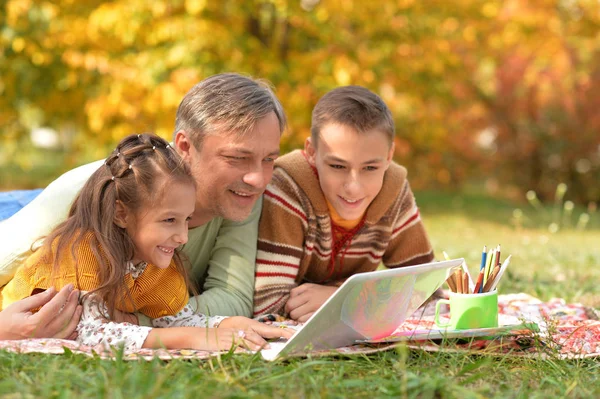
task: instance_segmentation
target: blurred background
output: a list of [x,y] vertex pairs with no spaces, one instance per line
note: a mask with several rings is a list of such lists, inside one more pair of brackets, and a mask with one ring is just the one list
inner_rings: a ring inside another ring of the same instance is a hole
[[408,167],[411,184],[416,191],[477,193],[513,201],[570,203],[569,208],[593,214],[600,196],[600,4],[598,0],[472,0],[450,1],[406,0],[384,1],[316,0],[177,0],[173,1],[117,0],[109,2],[81,0],[6,0],[0,8],[0,190],[43,187],[66,169],[104,157],[120,138],[130,133],[152,131],[170,139],[177,107],[184,94],[199,80],[216,73],[234,71],[271,81],[289,116],[289,128],[282,141],[283,152],[302,146],[309,133],[311,110],[320,96],[338,85],[361,84],[378,93],[393,111],[397,125],[396,160]]

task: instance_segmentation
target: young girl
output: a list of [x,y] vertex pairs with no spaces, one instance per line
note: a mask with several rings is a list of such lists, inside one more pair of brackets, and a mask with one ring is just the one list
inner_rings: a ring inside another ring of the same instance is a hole
[[[210,350],[230,349],[232,345],[242,345],[255,350],[267,343],[262,337],[289,337],[291,333],[242,317],[205,316],[194,312],[188,302],[188,276],[177,248],[187,242],[188,221],[195,208],[195,182],[187,166],[165,140],[153,135],[143,134],[127,136],[86,183],[72,205],[67,220],[56,227],[2,290],[2,306],[7,306],[16,301],[52,287],[59,289],[70,284],[82,291],[83,314],[77,329],[79,341],[84,344],[110,346],[123,344],[127,350],[144,347],[189,348]],[[124,313],[139,312],[153,319],[152,324],[154,328],[119,322]]]
[[296,151],[279,158],[276,162],[272,180],[265,192],[259,230],[254,303],[254,316],[269,313],[281,313],[301,322],[307,320],[335,291],[347,278],[357,273],[373,271],[382,263],[387,267],[392,268],[429,262],[433,259],[433,252],[407,179],[407,170],[392,161],[394,150],[394,122],[390,111],[381,98],[367,89],[359,86],[348,86],[334,89],[320,99],[313,110],[311,132],[311,137],[307,138],[304,151]]

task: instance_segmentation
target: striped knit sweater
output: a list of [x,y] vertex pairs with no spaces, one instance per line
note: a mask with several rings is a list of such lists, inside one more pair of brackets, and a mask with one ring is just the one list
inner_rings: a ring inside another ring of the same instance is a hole
[[367,209],[364,224],[336,257],[333,272],[330,266],[332,247],[332,226],[329,211],[317,177],[299,149],[277,160],[272,180],[265,191],[259,231],[254,302],[254,316],[270,313],[282,314],[292,288],[306,282],[337,286],[353,274],[375,270],[381,262],[387,267],[393,268],[425,263],[433,260],[433,252],[406,176],[406,169],[393,162],[385,173],[382,189]]
[[[79,263],[77,269],[79,279],[76,275],[75,261],[69,248],[61,253],[60,272],[53,276],[53,256],[44,256],[42,249],[34,252],[23,265],[18,268],[14,278],[1,290],[2,300],[2,307],[7,307],[11,303],[29,296],[37,289],[45,290],[53,286],[58,290],[71,282],[80,291],[90,291],[99,287],[98,271],[100,266],[93,254],[90,245],[91,234],[87,234],[76,253]],[[117,302],[116,309],[125,312],[139,311],[151,318],[157,318],[178,313],[187,304],[189,295],[183,276],[178,272],[173,260],[169,267],[163,270],[149,263],[143,272],[134,279],[129,273],[125,275],[124,282],[135,303],[135,308],[128,298]]]

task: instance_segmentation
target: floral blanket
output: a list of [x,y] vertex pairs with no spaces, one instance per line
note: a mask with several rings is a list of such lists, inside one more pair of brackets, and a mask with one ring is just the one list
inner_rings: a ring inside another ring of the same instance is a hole
[[[311,356],[366,354],[390,349],[402,344],[416,350],[435,351],[470,352],[491,355],[532,356],[537,357],[553,356],[565,358],[600,357],[600,319],[597,311],[579,304],[567,304],[563,299],[555,299],[545,302],[526,294],[499,295],[499,320],[517,320],[537,323],[540,331],[516,330],[512,334],[499,336],[493,339],[483,339],[473,338],[433,340],[429,339],[387,342],[363,343],[336,349],[311,352]],[[0,341],[0,350],[21,353],[36,353],[63,354],[68,352],[110,359],[118,357],[128,360],[160,358],[165,360],[176,359],[204,359],[226,353],[195,350],[160,350],[143,349],[135,351],[105,351],[80,345],[74,341],[55,339],[31,339],[18,341]],[[414,330],[421,331],[433,327],[433,316],[419,311],[397,329],[390,338]],[[236,353],[252,353],[239,348]]]
[[[450,340],[439,342],[429,340],[415,341],[409,341],[408,344],[411,348],[429,351],[466,351],[492,355],[505,355],[541,357],[551,356],[564,359],[575,358],[600,357],[600,317],[597,311],[579,304],[568,304],[562,299],[555,299],[545,302],[526,294],[499,295],[499,321],[501,325],[503,320],[517,320],[536,323],[539,327],[539,331],[515,331],[515,334],[501,336],[491,339]],[[396,332],[422,328],[434,324],[431,317],[423,317],[419,319],[408,319]]]

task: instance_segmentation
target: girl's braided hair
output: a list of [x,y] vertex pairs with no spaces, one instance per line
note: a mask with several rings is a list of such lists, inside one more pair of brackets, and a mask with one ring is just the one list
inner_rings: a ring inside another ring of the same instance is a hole
[[[150,209],[157,204],[173,183],[195,184],[189,168],[171,146],[163,139],[153,134],[141,134],[126,136],[108,157],[103,165],[91,175],[73,202],[67,219],[53,230],[45,239],[42,249],[44,256],[51,256],[54,251],[54,275],[59,276],[61,253],[66,250],[70,250],[71,255],[75,260],[78,289],[80,287],[77,269],[79,264],[78,249],[83,240],[89,240],[92,252],[99,265],[99,277],[100,285],[88,294],[94,293],[102,298],[106,304],[111,318],[116,305],[128,298],[133,305],[133,300],[124,283],[127,262],[131,261],[134,255],[135,246],[125,230],[114,223],[118,200],[135,215],[142,207]],[[176,250],[174,257],[176,266],[190,288],[189,279],[180,254]]]

